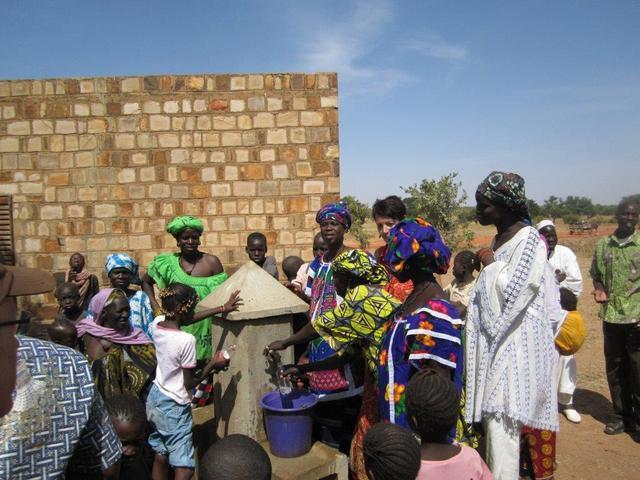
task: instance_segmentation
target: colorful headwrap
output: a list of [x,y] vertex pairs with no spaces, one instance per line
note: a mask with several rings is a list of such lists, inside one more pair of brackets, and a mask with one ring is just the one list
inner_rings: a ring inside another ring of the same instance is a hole
[[376,261],[373,257],[363,250],[355,249],[341,253],[333,260],[331,267],[334,273],[340,273],[352,276],[361,279],[370,284],[379,284],[388,282],[388,276],[385,268]]
[[166,231],[172,235],[172,236],[176,237],[186,229],[193,229],[198,231],[202,233],[204,229],[203,221],[195,217],[189,216],[178,216],[171,221],[167,226]]
[[137,283],[133,280],[137,279],[138,275],[139,266],[135,260],[128,255],[119,253],[111,254],[106,257],[105,269],[108,276],[112,270],[118,268],[124,268],[128,270],[132,273],[132,283]]
[[477,192],[484,197],[494,202],[505,206],[528,224],[532,225],[525,194],[525,182],[523,178],[516,173],[494,171],[484,179],[478,187]]
[[399,273],[404,269],[407,261],[411,260],[412,264],[424,272],[435,274],[445,274],[448,270],[451,252],[444,242],[438,230],[420,217],[413,219],[406,219],[398,223],[390,230],[386,253],[383,261],[392,272]]
[[91,300],[88,311],[89,315],[80,320],[76,325],[79,338],[85,334],[89,334],[97,338],[104,338],[114,343],[125,344],[148,344],[152,342],[143,331],[137,328],[130,328],[127,333],[121,333],[111,328],[102,325],[103,321],[101,317],[104,309],[118,297],[122,297],[127,298],[125,293],[121,290],[110,288],[106,288],[100,290]]
[[352,220],[348,206],[343,202],[339,202],[337,203],[331,203],[324,206],[317,212],[316,221],[320,225],[325,219],[332,219],[342,224],[347,229],[351,228]]

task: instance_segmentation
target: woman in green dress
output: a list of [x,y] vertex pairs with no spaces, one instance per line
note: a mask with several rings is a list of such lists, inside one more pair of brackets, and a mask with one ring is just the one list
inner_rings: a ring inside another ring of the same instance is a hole
[[[204,227],[202,220],[189,216],[180,216],[173,219],[167,226],[167,231],[176,239],[180,252],[161,254],[157,255],[148,266],[147,271],[143,278],[143,290],[148,294],[155,312],[160,311],[154,292],[154,283],[159,289],[165,288],[171,283],[183,283],[194,288],[200,300],[206,297],[228,278],[218,257],[199,250],[200,240]],[[182,328],[196,337],[196,352],[198,361],[212,357],[211,318],[203,318],[203,320]]]

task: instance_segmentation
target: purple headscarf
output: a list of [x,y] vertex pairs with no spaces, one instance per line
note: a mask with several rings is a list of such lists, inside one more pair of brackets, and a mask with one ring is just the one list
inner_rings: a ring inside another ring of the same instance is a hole
[[[101,316],[105,307],[109,305],[113,299],[112,295],[116,289],[112,288],[106,288],[99,291],[92,299],[89,305],[89,315],[78,322],[76,326],[79,338],[85,334],[89,334],[95,337],[105,339],[117,344],[146,344],[153,343],[142,330],[131,327],[126,334],[121,333],[112,328],[103,326]],[[126,293],[122,293],[126,299]]]
[[328,219],[332,219],[343,225],[345,229],[349,229],[351,227],[352,221],[351,215],[347,204],[343,202],[336,203],[330,203],[324,206],[317,212],[316,221],[319,224]]

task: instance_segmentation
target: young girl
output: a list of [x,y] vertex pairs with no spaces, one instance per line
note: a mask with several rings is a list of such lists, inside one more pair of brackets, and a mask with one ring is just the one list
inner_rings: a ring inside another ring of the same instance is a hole
[[434,370],[426,369],[418,372],[411,378],[406,391],[406,409],[412,428],[421,438],[421,465],[416,480],[422,480],[436,478],[446,478],[450,480],[494,480],[491,472],[475,450],[464,445],[451,444],[447,438],[455,426],[459,415],[460,395],[454,383]]
[[122,444],[122,459],[119,480],[151,480],[152,457],[149,459],[148,448],[145,452],[145,439],[147,431],[147,424],[144,404],[137,398],[131,395],[116,395],[109,398],[104,402],[115,430]]
[[456,255],[454,259],[453,270],[454,279],[444,290],[450,301],[458,310],[462,318],[466,317],[466,312],[469,301],[476,282],[472,272],[478,269],[478,264],[475,253],[468,250],[463,250]]
[[[216,373],[228,366],[229,361],[222,351],[218,351],[206,364],[199,375],[195,375],[196,367],[196,340],[194,336],[181,330],[180,327],[194,323],[195,307],[198,302],[197,294],[193,287],[173,282],[160,292],[161,303],[164,314],[156,318],[151,326],[154,343],[156,347],[157,366],[155,379],[147,400],[146,408],[148,420],[154,425],[155,431],[149,436],[149,442],[155,453],[153,472],[153,480],[164,480],[168,478],[168,466],[173,467],[175,480],[188,480],[193,476],[195,465],[192,433],[191,390],[212,372]],[[197,318],[203,318],[235,311],[242,304],[237,290],[223,306],[200,312]]]

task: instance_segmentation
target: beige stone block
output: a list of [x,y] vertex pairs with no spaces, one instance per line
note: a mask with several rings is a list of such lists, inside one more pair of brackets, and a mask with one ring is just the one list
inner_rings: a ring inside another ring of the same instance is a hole
[[310,141],[313,143],[317,143],[330,142],[331,140],[331,133],[329,127],[319,127],[315,128],[311,128],[311,137]]
[[253,214],[264,214],[264,200],[262,199],[256,199],[251,201],[250,206],[250,213]]
[[253,90],[262,90],[264,87],[264,83],[263,76],[261,75],[249,75],[247,85],[248,85],[248,89]]
[[192,110],[191,105],[191,100],[189,99],[183,99],[182,102],[182,111],[185,113],[191,113]]
[[157,183],[159,184],[152,184],[149,188],[149,194],[150,198],[168,198],[171,194],[171,190],[169,185],[165,184]]
[[171,121],[169,116],[161,115],[150,115],[149,120],[150,130],[155,131],[166,130],[170,130]]
[[170,156],[170,160],[172,164],[187,163],[189,162],[189,151],[186,149],[175,149],[171,151]]
[[298,116],[298,112],[292,111],[290,112],[285,112],[277,114],[276,121],[278,127],[288,127],[286,126],[296,127],[299,125]]
[[294,97],[292,103],[294,111],[295,110],[305,110],[307,107],[307,101],[306,97]]
[[70,134],[76,132],[76,126],[75,121],[69,120],[56,120],[55,123],[55,132],[59,134]]
[[121,149],[130,149],[135,148],[135,135],[131,134],[115,134],[115,142],[116,148]]
[[157,143],[155,135],[151,134],[143,133],[137,133],[136,136],[136,143],[139,148],[157,148]]
[[244,100],[240,99],[231,99],[230,102],[230,111],[233,112],[240,112],[245,111],[246,107],[246,103]]
[[15,154],[5,154],[3,155],[2,156],[2,164],[3,170],[10,171],[12,171],[18,168],[18,156]]
[[67,151],[77,151],[79,148],[79,140],[78,136],[74,135],[65,135],[64,138],[64,150]]
[[190,90],[199,91],[204,90],[205,84],[205,78],[201,76],[190,76],[186,78],[185,86]]
[[2,118],[7,119],[11,119],[15,118],[15,107],[11,105],[9,106],[3,106],[2,109]]
[[287,129],[269,129],[267,131],[266,144],[287,144]]
[[312,171],[311,164],[308,162],[296,162],[296,173],[298,177],[308,177],[312,176]]
[[146,198],[146,187],[143,185],[130,185],[128,188],[128,194],[129,198],[136,199],[141,199]]
[[337,145],[330,145],[326,147],[325,152],[325,158],[330,159],[338,159],[339,157],[339,146]]
[[327,179],[327,192],[330,193],[339,193],[340,191],[340,181],[339,177],[331,177]]
[[142,111],[145,113],[150,114],[156,114],[161,113],[161,107],[160,103],[156,101],[149,100],[144,102],[143,103]]
[[326,108],[338,108],[338,97],[334,95],[330,96],[321,96],[320,101],[321,107]]
[[49,150],[53,152],[61,152],[63,151],[65,147],[64,142],[64,136],[62,135],[54,135],[50,137],[49,138]]
[[227,247],[237,247],[241,245],[240,235],[237,233],[220,233],[220,246]]
[[74,104],[73,108],[74,114],[74,115],[79,116],[89,116],[91,113],[89,104],[79,103],[81,104]]
[[247,115],[241,115],[237,117],[237,124],[239,129],[244,130],[248,130],[252,128],[253,128],[253,124],[251,116]]
[[82,187],[78,189],[78,200],[86,202],[87,201],[97,201],[97,189],[94,187]]
[[94,93],[94,90],[95,92],[93,80],[86,79],[88,80],[80,80],[79,85],[81,94],[82,93]]
[[300,113],[300,122],[302,126],[322,126],[324,123],[324,116],[321,112],[309,111],[304,111]]
[[230,184],[217,183],[211,185],[211,195],[213,198],[231,196],[231,188]]
[[212,163],[224,163],[226,160],[226,153],[223,151],[214,151],[210,153],[209,157],[209,161]]
[[11,85],[11,96],[18,96],[29,95],[30,92],[29,87],[29,81],[12,81],[10,85]]
[[172,148],[180,146],[180,138],[178,134],[172,133],[162,133],[158,135],[158,143],[161,148]]
[[172,117],[171,120],[171,129],[175,131],[175,130],[180,131],[180,130],[184,130],[185,128],[186,119],[183,117]]
[[288,178],[289,174],[288,166],[285,164],[281,164],[279,165],[274,165],[271,167],[272,173],[272,178],[275,179],[281,179]]
[[79,152],[74,155],[74,162],[75,166],[80,168],[85,167],[92,167],[95,165],[94,156],[94,152]]
[[8,81],[0,81],[0,97],[7,97],[11,95],[10,86],[10,82]]
[[324,181],[316,180],[306,180],[303,184],[303,193],[308,194],[320,194],[325,192],[325,185]]
[[123,109],[123,114],[126,115],[131,115],[140,114],[141,112],[140,104],[137,102],[128,102],[124,104]]
[[272,220],[273,225],[273,229],[282,231],[283,230],[289,229],[290,225],[289,218],[288,216],[274,216]]
[[188,198],[189,196],[189,187],[185,185],[173,185],[175,186],[171,186],[171,197],[175,199],[176,198]]
[[107,126],[107,122],[103,119],[92,119],[87,122],[87,133],[101,133],[106,132]]
[[191,155],[191,162],[194,164],[202,164],[207,162],[207,155],[208,155],[206,151],[194,150]]
[[238,181],[233,183],[233,192],[234,196],[255,196],[256,190],[256,182],[250,182]]
[[106,115],[106,108],[104,104],[100,103],[91,103],[91,115],[96,116],[102,116]]
[[33,129],[33,133],[37,135],[49,135],[54,133],[54,125],[53,121],[49,120],[33,120],[32,125]]
[[255,96],[248,98],[247,102],[248,110],[253,111],[262,111],[266,109],[266,104],[265,97],[263,96]]
[[99,251],[105,251],[108,249],[107,238],[103,237],[97,237],[93,236],[87,239],[87,250],[96,252]]
[[154,167],[144,167],[146,168],[141,168],[137,171],[139,171],[140,181],[143,182],[148,182],[155,181],[156,179],[156,168]]
[[246,77],[235,76],[230,78],[230,89],[233,90],[245,90],[246,88]]
[[132,168],[123,168],[118,171],[117,177],[118,183],[131,183],[136,181],[136,170]]
[[94,207],[94,216],[98,218],[109,218],[117,216],[117,204],[95,204]]
[[40,239],[34,238],[25,238],[24,241],[24,252],[27,253],[32,253],[41,252],[42,250],[42,242]]
[[164,102],[163,108],[165,113],[175,113],[179,112],[179,102],[174,100],[170,100],[172,101],[168,101]]
[[237,203],[234,201],[226,201],[221,203],[221,210],[223,215],[237,214]]
[[40,137],[32,137],[27,140],[27,150],[28,152],[41,151],[42,149],[42,138]]
[[276,153],[274,149],[261,149],[259,153],[259,157],[261,162],[266,162],[275,161],[276,157]]
[[186,130],[194,130],[196,125],[196,121],[195,117],[186,117],[185,120],[183,129]]
[[117,128],[118,132],[134,132],[137,128],[137,119],[134,117],[121,117],[117,119]]
[[234,132],[226,132],[221,135],[222,146],[242,146],[242,137],[240,133]]
[[216,147],[220,146],[220,135],[216,133],[203,133],[202,136],[202,143],[204,147]]
[[82,150],[92,150],[97,148],[97,140],[96,136],[92,135],[83,135],[79,137],[79,149]]
[[298,180],[285,180],[280,182],[280,195],[298,195],[302,193],[302,182]]
[[137,92],[142,91],[142,83],[140,78],[136,77],[126,78],[121,81],[121,91],[125,93],[132,92]]
[[63,218],[63,209],[61,205],[45,205],[40,208],[40,219],[45,220],[54,220]]
[[218,180],[217,179],[216,167],[206,167],[201,170],[201,177],[202,181],[206,182],[210,182]]
[[18,138],[14,137],[5,137],[0,139],[0,153],[11,152],[18,152],[20,149],[20,143]]
[[11,122],[7,124],[7,134],[12,135],[28,135],[31,133],[30,122],[28,121],[14,121],[16,122]]
[[238,231],[247,229],[246,228],[246,223],[244,217],[240,216],[233,216],[228,219],[229,221],[229,229],[233,231]]
[[44,188],[42,183],[28,182],[23,182],[19,183],[19,192],[26,195],[38,195],[43,193],[43,188]]
[[274,114],[263,112],[255,115],[254,120],[254,128],[271,128],[275,126],[274,118]]
[[245,163],[249,161],[249,151],[245,149],[236,149],[234,152],[235,157],[235,161],[239,163]]
[[206,115],[202,115],[197,117],[196,124],[196,128],[199,130],[210,130],[212,125],[210,117]]
[[84,218],[85,216],[85,211],[84,206],[80,205],[70,205],[66,207],[66,214],[68,217],[75,218]]
[[148,157],[146,153],[133,153],[131,157],[131,161],[133,165],[139,166],[148,164]]
[[12,184],[6,183],[0,183],[0,195],[14,195],[18,194],[18,185],[16,184],[10,183]]
[[224,171],[224,179],[228,181],[233,180],[238,180],[238,168],[235,166],[225,166]]
[[259,196],[272,196],[278,194],[278,182],[270,180],[264,180],[258,182],[258,192]]
[[283,106],[283,103],[282,98],[278,97],[268,97],[267,100],[267,110],[270,111],[277,111],[282,110]]
[[307,142],[306,141],[306,133],[304,128],[291,128],[293,129],[289,129],[289,138],[292,144],[293,143],[299,144]]
[[197,99],[193,101],[193,111],[196,112],[203,112],[207,111],[207,102],[203,99]]

